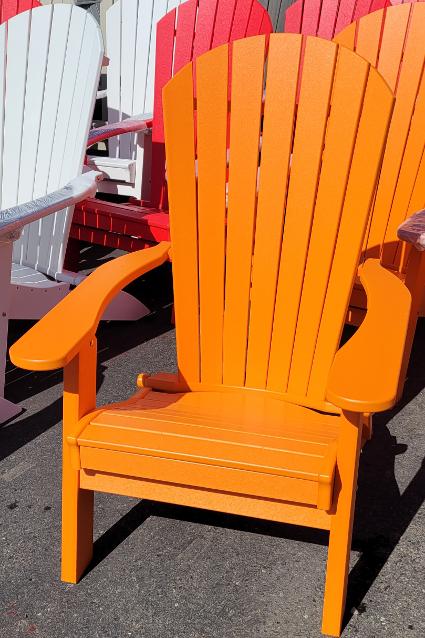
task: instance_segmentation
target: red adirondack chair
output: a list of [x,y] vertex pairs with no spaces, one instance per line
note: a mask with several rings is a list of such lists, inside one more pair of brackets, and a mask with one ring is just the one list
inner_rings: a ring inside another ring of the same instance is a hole
[[36,0],[4,0],[0,2],[0,23],[2,23],[18,14],[22,12],[42,5]]
[[367,14],[390,5],[390,0],[298,0],[286,10],[285,18],[284,31],[288,33],[301,33],[307,35],[315,35],[327,39],[332,39],[336,34],[355,20]]
[[171,77],[187,63],[214,47],[251,35],[270,34],[273,30],[269,15],[257,0],[188,0],[164,16],[157,25],[154,101],[154,112],[152,121],[139,122],[135,117],[116,125],[103,127],[92,132],[90,143],[109,138],[123,132],[140,131],[144,127],[152,127],[152,176],[150,202],[135,200],[123,204],[92,198],[85,201],[75,210],[68,249],[68,260],[73,247],[72,240],[84,240],[88,242],[130,251],[146,247],[169,237],[165,167],[165,155],[162,100],[162,89]]

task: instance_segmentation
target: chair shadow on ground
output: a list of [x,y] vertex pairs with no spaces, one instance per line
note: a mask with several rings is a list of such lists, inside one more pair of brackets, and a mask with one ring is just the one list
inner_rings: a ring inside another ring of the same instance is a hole
[[[395,461],[397,456],[404,453],[411,442],[399,444],[388,428],[389,422],[412,400],[425,388],[425,370],[421,364],[421,355],[425,347],[425,320],[421,320],[418,325],[407,380],[402,399],[393,410],[375,416],[373,437],[364,447],[361,457],[352,549],[360,555],[350,572],[344,628],[355,612],[362,614],[366,608],[363,600],[425,500],[425,459],[404,491],[400,492],[395,475]],[[190,508],[147,501],[141,501],[95,541],[93,560],[86,573],[90,572],[117,547],[151,515],[280,538],[290,539],[328,546],[328,533],[324,531]]]
[[[170,269],[168,264],[154,272],[149,273],[126,289],[146,304],[153,313],[138,321],[129,323],[125,322],[102,322],[97,332],[98,348],[97,391],[102,385],[107,361],[156,337],[172,329],[170,320],[171,314],[172,293]],[[62,397],[26,417],[24,413],[19,417],[0,426],[0,461],[60,422],[62,417]],[[47,372],[32,372],[16,368],[8,360],[6,370],[6,383],[5,394],[8,399],[16,403],[27,400],[61,383],[63,378],[62,370]],[[10,321],[8,340],[10,346],[35,323],[28,321]],[[109,249],[96,250],[97,265],[108,259]],[[84,259],[83,265],[93,267],[93,260]]]

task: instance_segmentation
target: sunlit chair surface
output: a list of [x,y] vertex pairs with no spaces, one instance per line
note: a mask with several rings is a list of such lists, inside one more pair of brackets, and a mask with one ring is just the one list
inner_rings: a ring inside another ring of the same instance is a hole
[[7,20],[24,11],[41,6],[41,3],[36,0],[0,0],[0,24]]
[[[397,228],[412,215],[417,227],[417,238],[425,231],[425,226],[416,219],[414,214],[425,207],[425,79],[423,71],[425,63],[425,4],[421,2],[414,4],[400,4],[365,16],[342,31],[335,39],[363,56],[378,69],[396,95],[396,101],[391,121],[370,222],[363,247],[362,262],[370,257],[379,258],[383,265],[398,275],[407,285],[413,298],[410,334],[406,349],[404,367],[406,371],[418,313],[424,314],[423,304],[425,288],[425,260],[421,251],[410,249],[409,243],[421,248],[412,235],[399,234],[406,242],[398,241]],[[366,297],[359,282],[355,287],[349,310],[349,319],[357,324],[365,313]]]
[[[114,156],[91,158],[92,165],[111,176],[116,169],[129,163],[133,166],[123,179],[104,181],[102,189],[138,198],[126,203],[119,203],[90,199],[76,209],[71,235],[75,239],[130,250],[169,237],[167,207],[162,99],[162,89],[169,79],[188,62],[211,48],[243,37],[272,32],[273,28],[267,12],[257,0],[189,0],[181,4],[175,1],[166,3],[162,0],[121,0],[109,8],[107,33],[110,62],[108,70],[108,100],[110,124],[93,131],[90,142],[109,138],[109,146]],[[130,44],[123,49],[120,43],[126,39]],[[123,134],[128,130],[139,134]],[[166,5],[171,8],[165,16]]]
[[1,159],[0,182],[0,357],[0,423],[17,413],[20,409],[3,399],[8,318],[37,319],[69,291],[71,280],[61,279],[63,259],[74,203],[96,192],[96,177],[94,173],[81,177],[86,138],[90,125],[103,48],[97,23],[84,10],[69,6],[39,7],[21,13],[0,25],[0,155]]
[[369,13],[389,5],[389,0],[296,0],[285,12],[284,31],[288,33],[301,33],[307,35],[316,35],[323,38],[330,39],[353,21]]
[[[168,259],[170,244],[164,243],[105,264],[10,349],[12,362],[27,369],[44,370],[64,367],[64,426],[62,579],[76,583],[92,558],[93,492],[99,490],[331,530],[322,628],[325,633],[339,636],[345,601],[363,414],[388,409],[395,403],[410,308],[410,291],[376,259],[366,262],[361,276],[368,293],[368,315],[358,331],[341,349],[339,344],[362,244],[393,101],[392,93],[380,75],[362,57],[329,41],[307,37],[304,53],[301,35],[271,35],[269,50],[264,36],[243,39],[200,56],[196,63],[196,119],[195,115],[193,62],[183,68],[163,89],[170,210],[178,374],[140,375],[138,393],[122,403],[96,408],[96,328],[104,305],[124,284]],[[229,54],[232,64],[229,94]]]

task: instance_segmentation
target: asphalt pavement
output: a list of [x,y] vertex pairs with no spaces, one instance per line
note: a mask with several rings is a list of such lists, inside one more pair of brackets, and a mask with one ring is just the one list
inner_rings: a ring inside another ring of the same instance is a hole
[[[328,535],[319,531],[102,494],[95,498],[95,553],[92,567],[78,585],[63,584],[59,578],[60,544],[61,413],[62,373],[31,373],[8,366],[6,396],[22,405],[23,413],[0,429],[0,637],[79,638],[319,638]],[[425,638],[425,322],[419,323],[403,400],[393,411],[374,417],[374,436],[362,452],[344,638]],[[144,278],[130,289],[152,309],[152,314],[136,323],[103,323],[99,331],[98,403],[122,400],[134,391],[137,373],[175,370],[174,330],[170,322],[171,300],[170,270],[166,265],[159,272]],[[89,248],[82,253],[82,270],[109,257],[107,250],[93,256]],[[31,323],[12,321],[10,329],[11,344]]]

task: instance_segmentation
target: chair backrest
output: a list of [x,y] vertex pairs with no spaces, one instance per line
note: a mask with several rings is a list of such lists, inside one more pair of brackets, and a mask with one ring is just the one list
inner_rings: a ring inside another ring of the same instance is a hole
[[[193,64],[188,65],[164,88],[164,105],[178,365],[181,382],[191,387],[243,386],[276,392],[295,402],[326,409],[325,392],[328,373],[340,339],[364,235],[393,100],[392,93],[380,75],[364,59],[330,41],[307,37],[304,54],[301,35],[271,34],[266,77],[263,72],[267,49],[265,37],[257,36],[214,49],[196,61],[196,118],[193,96]],[[228,91],[229,51],[233,53],[230,97]]]
[[[3,208],[30,201],[62,187],[81,172],[87,136],[91,120],[103,53],[103,47],[99,28],[92,16],[82,9],[71,5],[56,4],[23,12],[0,26],[0,116],[1,128],[0,151],[2,162],[0,202]],[[54,277],[61,271],[72,217],[72,209],[67,209],[26,226],[20,240],[14,243],[13,260]]]
[[336,40],[360,54],[378,69],[396,95],[396,100],[391,122],[369,229],[365,240],[364,257],[380,257],[383,264],[396,270],[405,269],[407,254],[397,238],[397,227],[411,214],[425,207],[425,78],[424,74],[425,56],[425,4],[421,2],[413,4],[402,4],[382,10],[361,18],[338,35]]
[[298,0],[286,10],[284,31],[288,33],[301,33],[305,35],[316,35],[330,40],[340,31],[355,20],[369,13],[389,5],[389,0]]
[[157,23],[157,43],[154,97],[154,115],[152,135],[152,168],[151,201],[153,205],[161,208],[167,206],[167,199],[165,183],[165,154],[162,101],[162,90],[171,77],[187,63],[213,48],[249,36],[261,34],[269,35],[273,30],[269,15],[262,5],[256,0],[189,0],[176,9],[171,11]]
[[27,10],[41,6],[41,3],[36,0],[0,0],[0,24],[20,13]]
[[[153,112],[157,22],[169,11],[179,5],[181,0],[118,0],[108,10],[106,16],[106,54],[110,60],[107,70],[107,92],[108,123],[114,123],[133,115]],[[136,159],[138,148],[136,136],[127,134],[109,140],[109,156],[128,159]]]

